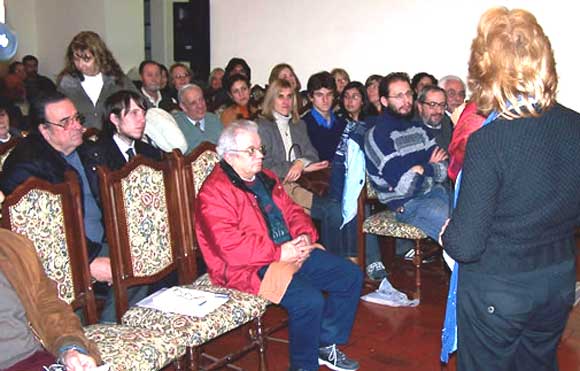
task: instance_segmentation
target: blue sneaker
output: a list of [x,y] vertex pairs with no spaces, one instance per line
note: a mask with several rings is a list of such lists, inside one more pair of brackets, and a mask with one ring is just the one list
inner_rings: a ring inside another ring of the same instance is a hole
[[319,365],[324,365],[333,370],[340,371],[356,371],[359,367],[359,363],[349,358],[333,344],[329,346],[319,348]]

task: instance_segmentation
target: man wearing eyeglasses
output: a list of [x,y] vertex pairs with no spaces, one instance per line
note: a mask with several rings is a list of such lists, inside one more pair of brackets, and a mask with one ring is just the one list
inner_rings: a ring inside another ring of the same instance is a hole
[[[31,125],[31,133],[20,141],[5,161],[0,178],[0,190],[7,195],[13,192],[16,187],[31,177],[37,177],[53,183],[64,182],[66,171],[73,171],[77,175],[82,188],[83,204],[83,216],[90,263],[90,273],[97,282],[112,283],[112,276],[109,256],[100,256],[104,239],[104,230],[99,200],[99,188],[96,170],[98,165],[106,165],[106,157],[96,144],[89,141],[83,143],[83,117],[78,112],[72,101],[60,92],[53,92],[35,101],[31,111],[35,125]],[[102,322],[117,322],[113,309],[109,318],[101,317]],[[112,306],[112,302],[104,305]]]
[[449,193],[443,184],[447,179],[447,153],[437,146],[434,136],[420,123],[412,121],[413,94],[408,75],[400,71],[388,75],[382,79],[379,87],[380,101],[384,108],[382,114],[373,122],[374,126],[365,134],[365,154],[368,174],[373,187],[377,192],[379,200],[394,212],[398,221],[416,226],[436,241],[443,225],[449,214]]
[[417,111],[412,120],[422,122],[426,129],[432,133],[435,138],[437,145],[442,148],[447,152],[453,133],[453,126],[449,117],[445,113],[447,105],[447,98],[445,90],[437,86],[431,85],[423,88],[419,93],[417,100]]
[[355,371],[359,363],[348,358],[336,345],[347,343],[352,328],[362,286],[362,271],[352,262],[327,252],[314,243],[319,236],[310,218],[299,205],[294,203],[286,193],[278,178],[273,172],[262,168],[265,150],[261,143],[257,125],[249,121],[233,121],[222,133],[218,141],[217,152],[221,159],[202,186],[195,209],[196,234],[212,283],[257,295],[279,304],[288,311],[289,325],[290,370],[314,371],[324,364],[333,370]]

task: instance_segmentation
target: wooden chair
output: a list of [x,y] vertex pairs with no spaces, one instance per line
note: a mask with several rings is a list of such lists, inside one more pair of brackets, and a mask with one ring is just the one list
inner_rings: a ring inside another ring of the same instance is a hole
[[389,210],[383,210],[373,214],[366,218],[364,213],[365,207],[368,204],[376,206],[379,202],[376,193],[372,187],[367,176],[365,187],[364,186],[358,201],[358,212],[357,216],[358,224],[358,263],[365,272],[366,265],[365,258],[366,254],[365,233],[375,234],[393,239],[398,238],[410,239],[414,241],[415,255],[412,262],[415,266],[415,299],[421,299],[421,268],[423,257],[423,251],[421,246],[421,242],[427,239],[427,235],[420,229],[412,225],[399,222],[396,220],[395,213]]
[[[219,162],[219,158],[215,150],[215,145],[208,142],[204,142],[188,155],[184,156],[178,151],[174,149],[172,156],[178,168],[183,183],[182,190],[183,204],[190,208],[187,212],[186,227],[193,250],[192,256],[196,256],[200,254],[194,229],[194,209],[197,196],[203,183],[213,170],[215,166]],[[287,340],[270,336],[280,329],[287,327],[288,323],[287,319],[267,328],[262,328],[261,319],[257,317],[256,322],[256,328],[250,331],[250,338],[259,351],[262,369],[266,369],[265,345],[264,340],[288,343]],[[211,286],[212,284],[207,274],[198,278],[196,282]],[[259,297],[255,297],[266,305],[270,305],[270,302]]]
[[[107,236],[110,245],[117,311],[122,324],[161,331],[188,348],[190,367],[194,370],[199,369],[200,346],[207,342],[262,316],[266,306],[263,300],[248,294],[213,286],[208,286],[198,283],[192,284],[195,271],[193,250],[183,224],[187,208],[180,200],[182,182],[177,172],[177,167],[170,164],[170,160],[156,162],[137,155],[122,169],[112,172],[104,168],[98,168]],[[230,300],[206,316],[200,318],[135,306],[128,309],[127,290],[130,286],[150,284],[166,277],[171,271],[177,271],[180,284],[187,284],[208,291],[228,294]],[[219,368],[231,362],[234,357],[227,356],[212,363],[206,370]]]
[[68,172],[64,183],[54,185],[37,178],[31,178],[19,186],[4,201],[2,209],[2,226],[26,237],[33,242],[48,277],[56,282],[59,298],[71,305],[74,310],[82,310],[85,322],[89,324],[84,327],[85,335],[97,345],[104,362],[110,364],[113,370],[120,371],[140,370],[145,371],[158,370],[185,354],[185,349],[172,339],[159,331],[152,331],[119,325],[107,325],[95,324],[97,320],[97,313],[94,294],[91,287],[91,282],[83,222],[81,211],[81,192],[75,174]]

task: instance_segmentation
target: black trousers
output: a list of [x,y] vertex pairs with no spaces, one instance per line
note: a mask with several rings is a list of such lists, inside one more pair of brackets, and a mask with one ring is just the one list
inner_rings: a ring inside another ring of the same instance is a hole
[[574,301],[575,289],[575,261],[569,261],[531,272],[496,275],[470,272],[467,268],[460,270],[457,297],[458,347],[458,371],[478,371],[483,370],[506,371],[523,370],[527,371],[558,370],[556,351]]

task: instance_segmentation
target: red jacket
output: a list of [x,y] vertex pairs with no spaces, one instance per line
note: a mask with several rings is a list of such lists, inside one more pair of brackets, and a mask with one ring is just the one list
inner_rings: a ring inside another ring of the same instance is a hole
[[[219,164],[214,169],[203,185],[198,196],[195,209],[195,227],[198,243],[206,263],[211,280],[215,284],[254,294],[258,293],[261,282],[257,273],[261,267],[275,261],[280,261],[281,248],[271,240],[267,226],[255,196],[238,185],[242,181],[229,166],[225,166],[228,172]],[[266,188],[272,187],[272,199],[281,211],[292,238],[308,233],[312,241],[318,240],[318,234],[310,218],[299,205],[295,204],[286,193],[275,174],[267,169],[257,176],[263,176],[267,183]]]

